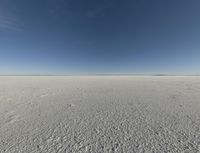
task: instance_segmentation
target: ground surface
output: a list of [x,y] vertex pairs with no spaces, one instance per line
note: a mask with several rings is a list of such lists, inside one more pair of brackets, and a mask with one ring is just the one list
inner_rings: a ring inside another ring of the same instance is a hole
[[101,152],[132,153],[166,153],[170,152],[179,153],[198,153],[200,149],[200,77],[190,77],[142,76],[116,76],[60,77],[23,77],[20,76],[16,77],[0,77],[0,153],[60,153],[71,152],[75,153],[82,152],[103,153]]

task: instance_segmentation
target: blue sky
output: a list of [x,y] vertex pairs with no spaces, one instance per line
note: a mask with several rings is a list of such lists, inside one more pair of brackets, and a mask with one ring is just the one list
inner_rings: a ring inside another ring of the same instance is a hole
[[14,0],[0,0],[0,74],[91,74],[130,73],[153,74],[157,73],[178,74],[200,74],[200,0],[109,0]]

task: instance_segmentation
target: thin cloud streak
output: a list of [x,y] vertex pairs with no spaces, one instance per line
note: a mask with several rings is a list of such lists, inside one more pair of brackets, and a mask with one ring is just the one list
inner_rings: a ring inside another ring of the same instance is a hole
[[18,23],[18,20],[16,18],[4,16],[0,16],[0,31],[6,31],[10,30],[15,31],[21,31],[22,30]]
[[5,1],[1,1],[0,4],[0,32],[7,31],[21,31],[22,29],[21,25],[20,24],[19,15],[17,14],[15,9],[9,6],[9,3]]
[[[49,0],[47,4],[49,8],[49,12],[55,17],[55,16],[59,16],[62,15],[66,17],[78,17],[89,18],[104,17],[106,9],[112,7],[113,3],[112,1],[102,1],[102,3],[104,4],[103,7],[101,3],[101,5],[97,5],[92,8],[90,8],[86,11],[87,10],[82,11],[78,10],[80,3],[76,3],[75,1],[71,0],[66,0],[68,1],[62,0]],[[77,8],[76,10],[72,9],[72,7]],[[88,0],[86,1],[89,2]]]

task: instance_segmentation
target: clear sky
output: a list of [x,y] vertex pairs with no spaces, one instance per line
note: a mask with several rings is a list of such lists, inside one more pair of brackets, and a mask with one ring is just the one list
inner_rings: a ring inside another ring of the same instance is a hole
[[200,0],[0,0],[0,74],[95,74],[128,73],[153,74],[157,73],[178,74],[200,74]]

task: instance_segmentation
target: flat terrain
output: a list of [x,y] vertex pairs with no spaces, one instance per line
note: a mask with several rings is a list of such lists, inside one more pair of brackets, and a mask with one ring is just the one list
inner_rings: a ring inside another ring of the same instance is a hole
[[117,76],[56,76],[15,76],[10,77],[2,76],[0,79],[0,153],[67,153],[71,152],[76,153],[90,153],[100,153],[104,152],[113,153],[169,153],[200,153],[200,77],[196,76],[179,77],[177,76]]

